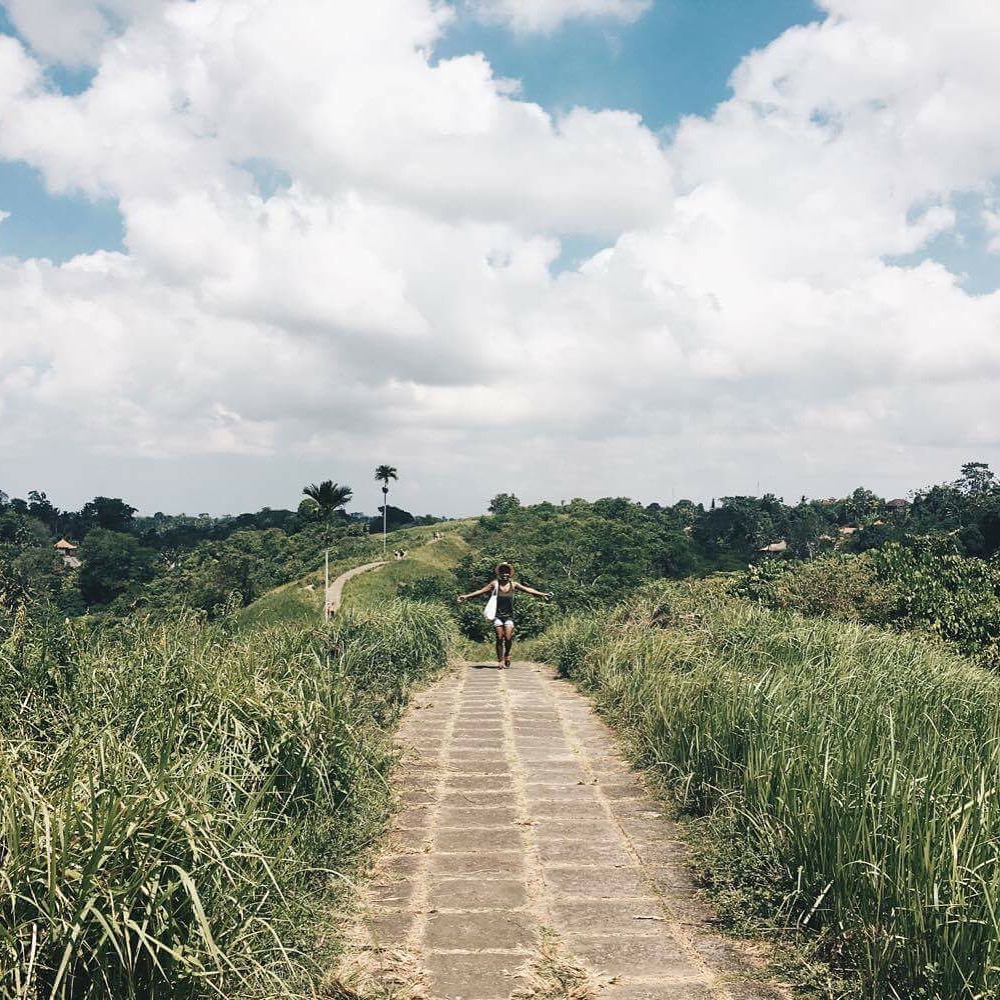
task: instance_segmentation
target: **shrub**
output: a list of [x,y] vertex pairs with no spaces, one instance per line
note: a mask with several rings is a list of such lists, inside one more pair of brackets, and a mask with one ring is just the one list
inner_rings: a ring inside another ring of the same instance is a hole
[[725,837],[708,849],[714,881],[740,890],[734,906],[762,910],[779,926],[792,922],[818,931],[831,956],[861,974],[866,996],[968,998],[1000,995],[1000,805],[994,792],[1000,779],[1000,680],[918,636],[901,636],[871,627],[759,608],[699,585],[648,589],[616,612],[603,636],[585,618],[567,622],[539,641],[540,652],[596,695],[604,712],[628,733],[638,760],[663,775],[688,811],[714,818],[699,830],[703,844],[714,830]]
[[226,621],[212,626],[191,615],[160,624],[141,617],[99,626],[30,619],[24,611],[8,618],[0,659],[0,995],[15,997],[184,997],[258,991],[287,994],[290,981],[310,979],[315,916],[307,902],[313,893],[329,894],[343,878],[355,850],[370,838],[385,813],[386,774],[393,755],[387,732],[413,681],[444,663],[452,625],[431,606],[399,603],[313,631],[274,627],[235,633]]
[[806,615],[827,615],[847,621],[883,623],[891,617],[892,597],[889,587],[882,578],[872,554],[867,553],[859,556],[839,554],[822,557],[802,563],[768,561],[749,567],[734,585],[733,592],[771,608],[794,610]]

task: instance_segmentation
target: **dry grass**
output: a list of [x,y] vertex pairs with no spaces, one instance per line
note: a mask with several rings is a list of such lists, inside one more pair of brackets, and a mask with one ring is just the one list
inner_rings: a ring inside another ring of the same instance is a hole
[[543,928],[541,942],[538,953],[520,975],[521,983],[512,995],[512,1000],[594,1000],[611,981],[606,979],[601,980],[586,970],[570,952],[556,932],[549,928]]
[[320,995],[326,1000],[432,1000],[423,970],[417,957],[410,951],[403,949],[384,949],[357,942],[343,957],[324,985]]

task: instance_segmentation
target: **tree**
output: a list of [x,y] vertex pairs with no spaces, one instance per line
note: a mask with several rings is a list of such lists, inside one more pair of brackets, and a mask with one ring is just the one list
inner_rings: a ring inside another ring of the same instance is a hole
[[303,493],[312,510],[318,513],[322,519],[329,519],[337,511],[342,509],[353,497],[353,490],[347,486],[341,486],[330,479],[317,484],[312,484],[303,488]]
[[758,557],[761,547],[783,537],[787,529],[787,511],[777,497],[769,494],[762,498],[743,496],[724,497],[693,525],[693,537],[703,554],[720,569],[734,569]]
[[491,513],[500,517],[509,515],[522,508],[520,501],[514,494],[501,493],[493,497],[488,508]]
[[988,464],[981,462],[967,462],[961,468],[961,475],[953,484],[955,488],[968,495],[979,495],[989,492],[996,487],[996,476],[990,469]]
[[52,548],[47,546],[28,548],[10,560],[0,551],[0,607],[12,607],[33,597],[55,597],[60,590],[63,569],[62,560]]
[[81,595],[88,604],[106,604],[127,591],[135,583],[147,581],[153,577],[156,554],[153,550],[142,547],[132,535],[94,527],[85,537],[80,548],[81,567],[79,581]]
[[126,532],[130,530],[136,509],[119,498],[111,498],[98,496],[83,506],[79,513],[80,535],[83,536],[92,529],[97,528],[117,532]]
[[30,491],[28,495],[29,501],[29,515],[44,523],[51,530],[55,530],[60,511],[48,499],[44,492]]
[[377,532],[384,526],[395,531],[400,528],[415,525],[417,520],[411,512],[402,509],[387,503],[379,508],[380,516],[371,518],[367,525],[369,533]]
[[885,511],[885,502],[872,491],[862,487],[858,487],[844,501],[844,512],[853,524],[861,525],[873,520]]
[[382,482],[383,502],[382,510],[383,514],[383,552],[385,552],[386,546],[388,501],[387,499],[389,490],[388,486],[390,479],[398,481],[398,475],[396,467],[384,464],[377,466],[374,476],[376,481]]
[[812,558],[817,542],[825,527],[825,523],[819,513],[809,503],[801,503],[798,507],[793,510],[789,520],[787,539],[789,547],[794,555],[800,558]]

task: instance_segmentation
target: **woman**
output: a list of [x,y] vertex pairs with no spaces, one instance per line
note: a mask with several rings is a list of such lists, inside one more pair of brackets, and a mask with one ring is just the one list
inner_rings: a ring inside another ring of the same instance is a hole
[[513,596],[516,590],[550,601],[553,594],[539,591],[513,580],[513,567],[508,563],[501,563],[495,567],[496,577],[477,591],[457,596],[458,603],[489,593],[495,589],[497,598],[495,615],[493,620],[496,636],[497,667],[501,670],[510,666],[510,653],[513,642],[514,623],[513,608]]

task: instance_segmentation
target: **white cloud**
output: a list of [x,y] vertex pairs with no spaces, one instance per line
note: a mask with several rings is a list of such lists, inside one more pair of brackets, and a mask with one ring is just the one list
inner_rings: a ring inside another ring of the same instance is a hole
[[601,19],[630,23],[639,19],[651,6],[652,0],[468,0],[470,6],[480,18],[489,22],[509,25],[515,31],[525,33],[537,32],[551,33],[569,21],[579,19]]
[[3,0],[3,4],[17,30],[43,58],[72,66],[89,65],[97,60],[105,43],[125,25],[137,16],[154,16],[164,5],[164,0]]
[[[23,457],[58,442],[120,456],[242,455],[307,460],[389,449],[424,471],[426,509],[471,509],[501,487],[529,494],[630,493],[663,500],[665,488],[721,493],[767,487],[827,494],[874,468],[894,491],[952,471],[959,461],[1000,447],[993,411],[1000,368],[1000,294],[973,296],[941,264],[889,265],[956,226],[955,193],[987,194],[1000,175],[1000,100],[1000,65],[993,56],[1000,12],[969,1],[958,19],[932,4],[829,2],[826,22],[792,30],[743,62],[732,75],[733,96],[709,118],[686,118],[668,143],[627,112],[577,109],[559,119],[517,96],[480,55],[434,63],[433,49],[452,15],[432,0],[378,0],[348,7],[319,0],[203,0],[130,8],[136,19],[97,46],[97,75],[87,92],[71,98],[46,89],[40,64],[12,40],[0,38],[0,155],[34,163],[54,190],[79,190],[120,200],[128,254],[94,254],[66,263],[0,262],[0,447]],[[606,241],[608,247],[574,271],[553,275],[561,239],[576,233]],[[260,192],[250,162],[288,178],[276,193]],[[997,213],[988,204],[983,222],[998,233]]]
[[6,211],[0,209],[0,223],[1,223],[10,217],[10,213]]

